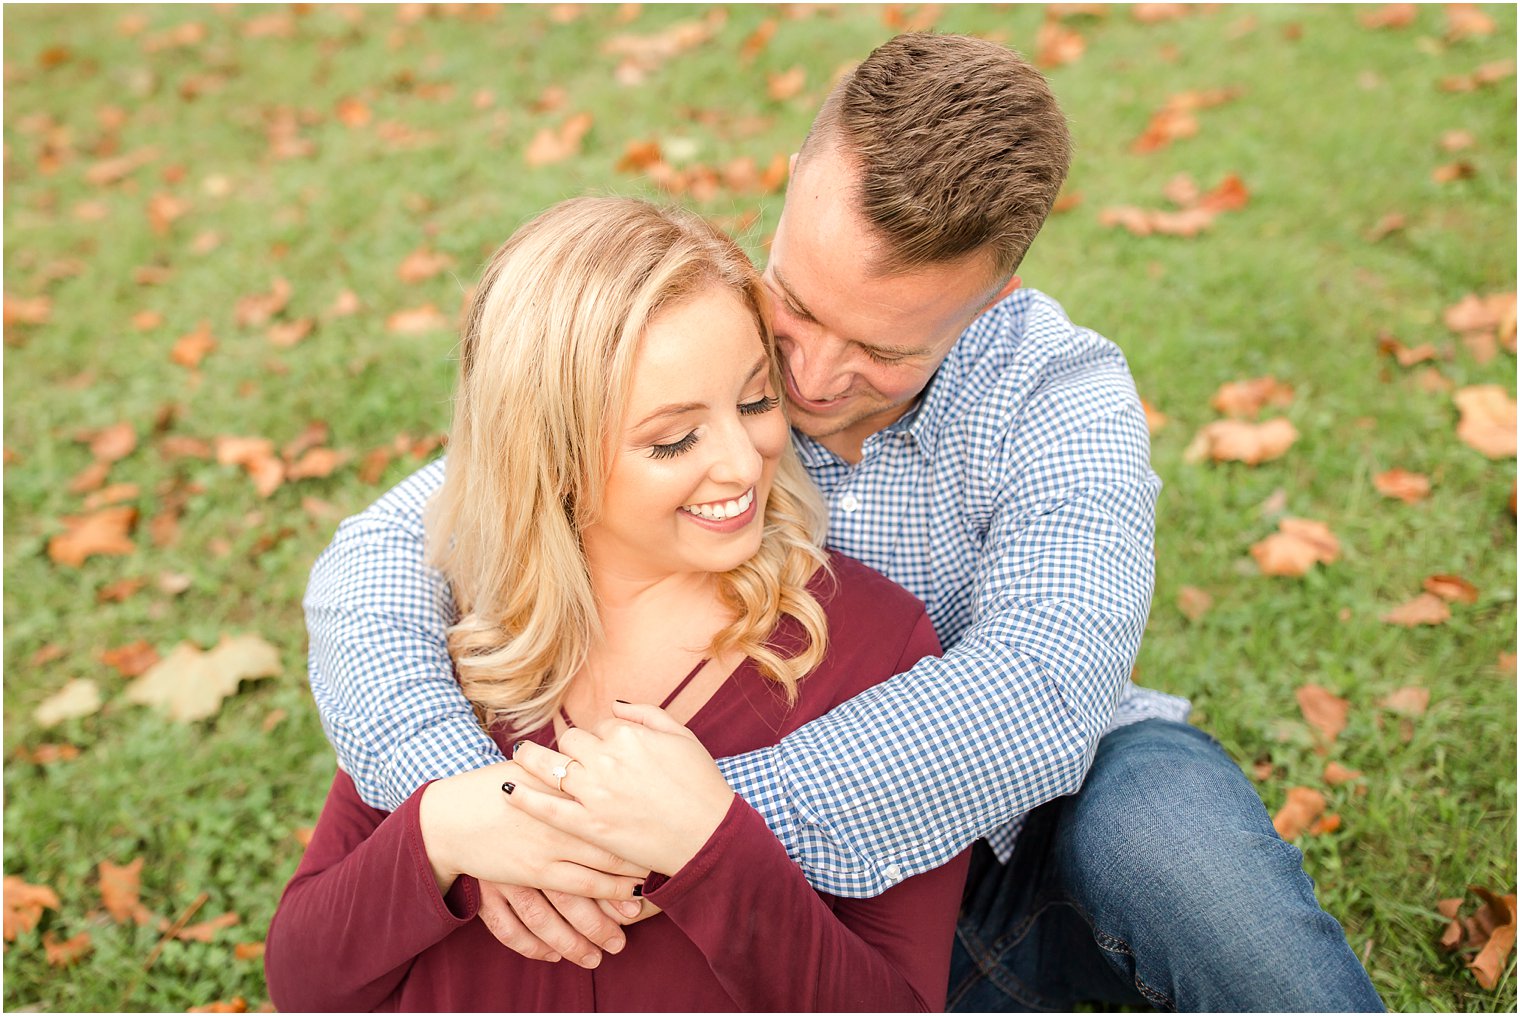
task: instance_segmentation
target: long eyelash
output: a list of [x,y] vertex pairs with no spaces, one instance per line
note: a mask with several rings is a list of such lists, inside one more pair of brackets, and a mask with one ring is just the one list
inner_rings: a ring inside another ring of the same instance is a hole
[[656,459],[667,459],[683,453],[688,450],[696,443],[697,437],[696,432],[694,431],[674,443],[653,445],[650,450],[650,457]]
[[775,409],[779,404],[779,398],[772,396],[767,396],[753,402],[741,404],[739,408],[742,415],[760,415]]

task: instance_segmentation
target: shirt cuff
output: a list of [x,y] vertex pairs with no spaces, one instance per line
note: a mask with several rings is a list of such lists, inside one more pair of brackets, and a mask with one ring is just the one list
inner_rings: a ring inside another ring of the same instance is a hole
[[431,909],[445,926],[451,930],[472,920],[479,913],[480,895],[477,879],[467,875],[458,876],[446,895],[440,892],[420,827],[420,803],[429,781],[411,795],[393,815],[393,820],[403,823],[406,843],[413,861],[415,877],[411,886],[403,887],[403,891],[415,894],[419,902]]
[[786,784],[777,766],[779,746],[771,746],[737,756],[717,760],[717,765],[732,789],[755,811],[793,861],[802,864],[796,808],[787,793]]
[[759,814],[736,794],[721,823],[698,852],[674,875],[652,873],[644,885],[643,896],[667,911],[677,908],[715,872],[726,869],[736,877],[743,871],[763,878],[765,870],[779,862],[777,843]]

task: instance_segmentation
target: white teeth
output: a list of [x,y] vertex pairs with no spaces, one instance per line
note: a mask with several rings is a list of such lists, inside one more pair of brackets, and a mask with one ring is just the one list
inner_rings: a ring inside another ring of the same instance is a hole
[[714,521],[719,521],[739,516],[748,511],[754,500],[754,492],[752,488],[739,498],[719,504],[715,503],[683,506],[681,510]]

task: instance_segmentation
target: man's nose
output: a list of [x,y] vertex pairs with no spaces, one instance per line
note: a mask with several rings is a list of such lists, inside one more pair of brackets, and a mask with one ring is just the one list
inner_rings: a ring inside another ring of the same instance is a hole
[[794,338],[789,349],[784,349],[792,379],[799,393],[809,401],[822,402],[829,401],[842,395],[848,387],[848,378],[844,363],[845,345],[820,331],[811,335]]

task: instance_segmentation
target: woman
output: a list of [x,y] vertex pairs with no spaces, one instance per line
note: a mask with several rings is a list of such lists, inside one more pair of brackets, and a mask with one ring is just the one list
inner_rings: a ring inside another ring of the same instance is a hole
[[[824,510],[790,447],[762,284],[740,249],[697,217],[623,199],[565,201],[520,229],[494,256],[476,293],[466,329],[445,480],[428,517],[430,551],[454,593],[460,616],[449,637],[459,681],[493,736],[516,760],[428,784],[391,815],[366,807],[340,770],[307,852],[280,903],[268,939],[266,966],[272,998],[281,1009],[583,1010],[889,1010],[942,1008],[965,859],[902,883],[871,901],[816,894],[756,813],[731,792],[711,759],[764,746],[939,648],[924,610],[910,595],[860,564],[820,550]],[[619,816],[597,841],[618,856],[584,857],[588,878],[603,868],[598,896],[642,897],[654,915],[628,931],[628,946],[593,970],[526,959],[502,948],[478,920],[478,878],[509,882],[513,820],[579,808],[578,800]],[[627,737],[634,723],[655,733]]]

